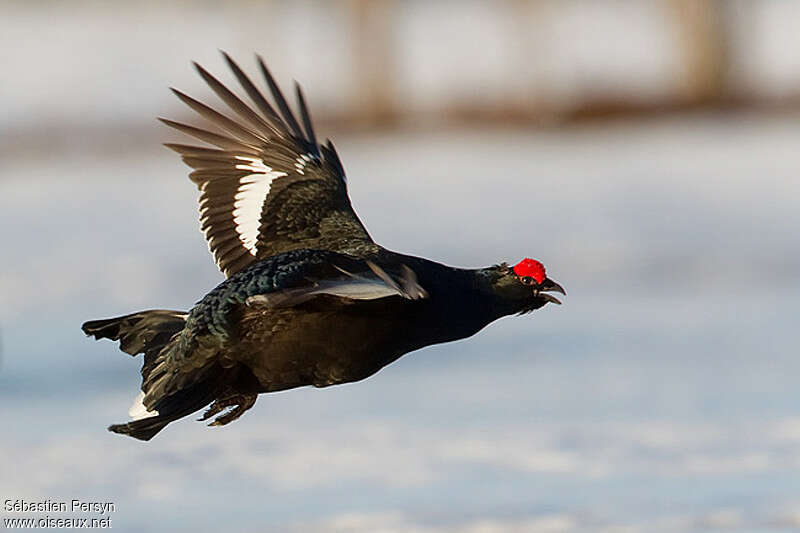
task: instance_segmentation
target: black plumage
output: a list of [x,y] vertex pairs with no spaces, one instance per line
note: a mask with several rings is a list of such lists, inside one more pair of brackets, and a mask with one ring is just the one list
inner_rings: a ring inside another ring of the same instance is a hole
[[236,121],[174,88],[173,93],[223,134],[161,118],[165,124],[215,147],[169,144],[193,170],[189,177],[200,188],[200,225],[218,265],[227,278],[187,312],[156,310],[82,324],[86,334],[120,341],[120,348],[131,355],[144,354],[140,401],[131,408],[132,422],[110,426],[109,430],[147,440],[171,422],[211,404],[201,419],[214,419],[212,425],[227,424],[252,407],[258,394],[307,385],[321,387],[364,379],[406,353],[433,344],[469,337],[501,316],[531,311],[558,300],[547,291],[564,292],[560,285],[546,277],[543,265],[527,258],[513,267],[503,264],[480,269],[456,269],[425,259],[394,253],[374,243],[350,205],[343,166],[331,141],[319,145],[301,88],[296,86],[299,122],[261,58],[257,60],[277,111],[229,56],[223,55],[257,112],[196,63],[201,77],[243,122]]

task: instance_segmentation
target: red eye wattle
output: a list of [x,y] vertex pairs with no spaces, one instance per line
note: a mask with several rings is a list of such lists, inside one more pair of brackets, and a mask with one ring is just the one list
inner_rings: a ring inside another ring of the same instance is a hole
[[528,258],[525,258],[513,267],[513,270],[516,275],[522,277],[529,277],[534,279],[539,285],[546,279],[546,273],[544,265],[540,262],[536,260]]

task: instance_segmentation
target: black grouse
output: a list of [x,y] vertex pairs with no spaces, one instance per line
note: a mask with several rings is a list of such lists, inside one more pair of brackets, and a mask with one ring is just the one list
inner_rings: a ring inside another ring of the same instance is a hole
[[173,88],[174,94],[222,132],[214,132],[161,118],[163,123],[214,147],[167,143],[193,170],[189,177],[200,189],[200,224],[217,264],[227,279],[202,298],[190,311],[150,310],[115,318],[85,322],[81,328],[88,335],[120,341],[121,350],[131,355],[144,354],[141,391],[130,411],[131,422],[109,426],[109,430],[147,441],[171,422],[210,405],[200,420],[214,419],[210,425],[227,425],[253,406],[258,394],[309,385],[324,387],[364,379],[407,353],[429,345],[467,338],[502,316],[533,311],[549,303],[561,303],[547,291],[565,293],[561,285],[546,277],[543,264],[528,258],[511,267],[505,263],[478,269],[454,268],[421,258],[396,253],[375,244],[350,205],[343,167],[332,142],[318,143],[301,89],[296,83],[298,121],[260,56],[257,61],[273,99],[272,105],[236,63],[225,53],[224,58],[256,110],[196,63],[196,70],[221,100],[242,120],[236,121]]

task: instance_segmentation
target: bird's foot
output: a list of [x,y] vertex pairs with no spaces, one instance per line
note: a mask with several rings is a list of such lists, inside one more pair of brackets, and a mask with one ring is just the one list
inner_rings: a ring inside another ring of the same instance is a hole
[[257,398],[256,394],[249,395],[241,394],[237,394],[215,400],[198,421],[205,421],[221,413],[208,426],[222,426],[234,421],[240,417],[255,404]]

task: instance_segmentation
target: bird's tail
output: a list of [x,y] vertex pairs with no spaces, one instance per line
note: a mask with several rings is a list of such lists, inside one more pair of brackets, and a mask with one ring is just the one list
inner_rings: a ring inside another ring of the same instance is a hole
[[120,349],[126,353],[134,356],[140,353],[145,354],[145,358],[157,353],[168,344],[172,337],[184,328],[187,313],[182,311],[164,310],[149,310],[114,318],[88,321],[81,326],[84,333],[93,336],[97,339],[106,338],[120,342]]
[[108,430],[112,432],[127,435],[143,441],[148,441],[170,423],[201,409],[216,399],[221,381],[219,372],[186,388],[176,391],[159,399],[151,411],[143,406],[144,393],[139,394],[128,412],[134,419],[126,423],[109,425]]
[[[151,372],[162,363],[170,345],[177,340],[178,335],[184,329],[187,313],[181,311],[161,310],[148,310],[120,317],[90,321],[82,324],[82,331],[98,339],[105,338],[119,341],[121,350],[131,355],[144,354],[144,362],[142,370],[143,384],[148,382]],[[221,384],[227,377],[226,372],[218,368],[207,368],[183,388],[157,398],[149,410],[143,403],[146,390],[139,394],[129,412],[133,420],[127,423],[112,425],[108,429],[113,432],[125,434],[141,440],[149,440],[169,423],[198,410],[215,400]]]

